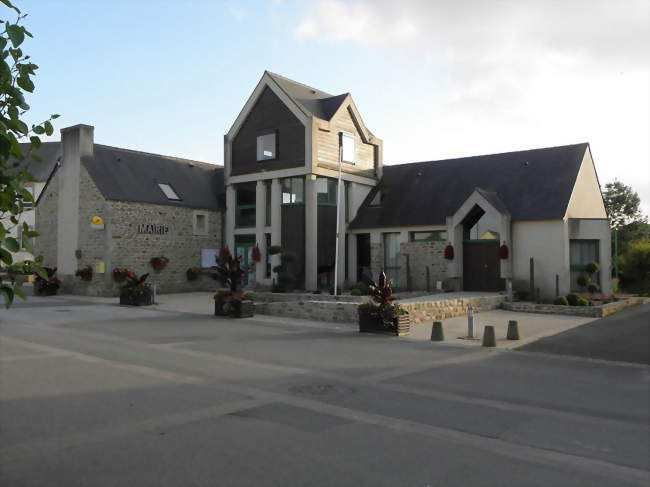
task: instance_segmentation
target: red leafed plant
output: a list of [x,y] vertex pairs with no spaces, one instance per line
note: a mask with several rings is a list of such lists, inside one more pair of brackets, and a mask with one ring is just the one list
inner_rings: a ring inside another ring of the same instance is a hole
[[452,245],[450,244],[449,244],[445,247],[444,252],[444,258],[447,260],[453,260],[454,258],[454,250]]
[[124,282],[128,277],[133,277],[135,276],[134,272],[126,268],[115,268],[113,271],[113,277],[114,281],[120,283],[120,282]]
[[504,241],[502,245],[500,246],[498,251],[500,259],[504,260],[508,259],[509,255],[509,251],[508,247]]
[[254,248],[253,246],[252,253],[252,260],[255,262],[260,262],[261,260],[261,252],[258,245],[256,244]]
[[82,268],[80,268],[75,271],[75,276],[80,277],[80,279],[84,281],[88,281],[92,280],[93,272],[92,267],[88,266]]
[[224,247],[220,249],[219,254],[219,261],[222,262],[227,262],[231,255],[228,247]]
[[369,281],[368,286],[371,298],[374,302],[370,302],[359,305],[360,312],[381,318],[384,327],[389,328],[393,326],[393,322],[396,316],[407,313],[400,305],[393,303],[392,287],[391,282],[383,270],[379,276],[377,283]]
[[159,256],[161,257],[155,257],[151,258],[150,263],[154,270],[161,270],[165,268],[168,264],[170,261],[169,259],[163,256]]

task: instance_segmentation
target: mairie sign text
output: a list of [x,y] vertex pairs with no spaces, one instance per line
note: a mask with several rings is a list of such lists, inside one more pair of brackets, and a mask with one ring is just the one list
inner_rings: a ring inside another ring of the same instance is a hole
[[143,224],[138,225],[137,230],[138,228],[138,233],[143,234],[153,234],[164,235],[169,232],[169,226],[162,224]]

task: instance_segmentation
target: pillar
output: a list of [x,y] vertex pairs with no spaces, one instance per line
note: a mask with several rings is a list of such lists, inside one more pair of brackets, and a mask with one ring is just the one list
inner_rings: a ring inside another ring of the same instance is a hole
[[256,225],[255,227],[256,243],[259,247],[262,258],[255,268],[255,280],[259,283],[265,281],[265,260],[266,252],[265,248],[266,244],[266,240],[264,236],[264,231],[266,216],[266,183],[262,180],[258,180],[256,186]]
[[318,276],[318,238],[317,231],[318,207],[317,198],[316,175],[310,174],[306,176],[305,185],[305,283],[305,289],[309,291],[313,291],[317,290],[318,286],[317,280]]
[[231,184],[226,187],[226,220],[225,224],[226,228],[224,245],[228,247],[233,254],[235,241],[234,235],[235,223],[236,195],[235,186]]
[[[272,180],[271,187],[271,245],[276,246],[281,245],[281,185],[279,179],[276,178]],[[272,256],[271,263],[272,269],[279,265],[280,265],[280,256],[276,254],[277,255]],[[272,278],[277,279],[277,274],[272,271]]]

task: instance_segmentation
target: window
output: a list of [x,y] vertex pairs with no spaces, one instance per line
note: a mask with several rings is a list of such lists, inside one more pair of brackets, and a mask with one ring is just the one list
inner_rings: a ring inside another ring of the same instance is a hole
[[244,183],[235,186],[236,196],[236,201],[235,224],[236,227],[255,227],[256,223],[256,183]]
[[[570,268],[571,290],[580,291],[585,290],[576,282],[580,276],[587,276],[585,271],[587,264],[594,262],[599,264],[599,241],[588,239],[572,239],[570,242]],[[600,272],[591,277],[596,283],[600,283]]]
[[272,257],[269,252],[271,245],[271,234],[267,233],[265,235],[265,240],[266,248],[265,246],[266,260],[265,275],[267,278],[271,278],[272,266]]
[[180,201],[181,199],[169,183],[158,183],[158,185],[161,190],[164,194],[169,200],[173,200]]
[[443,230],[435,230],[437,231],[419,232],[410,232],[409,236],[411,242],[436,241],[445,241],[447,237],[447,232]]
[[270,226],[272,222],[272,183],[269,179],[269,181],[265,181],[265,189],[266,193],[265,200],[266,198],[265,219],[265,225]]
[[[20,249],[24,249],[26,246],[26,240],[28,240],[23,231],[23,227],[21,223],[17,228],[17,240],[20,246]],[[33,247],[35,243],[35,239],[33,237],[29,242],[32,246]],[[28,227],[29,232],[34,231],[34,227],[30,224]]]
[[399,241],[400,233],[398,232],[383,233],[384,255],[384,267],[386,273],[393,283],[394,288],[399,288],[398,277],[399,279],[399,259],[400,243]]
[[264,133],[257,136],[257,161],[260,161],[276,159],[277,155],[276,138],[276,131],[269,131],[271,132]]
[[193,235],[208,235],[208,214],[205,212],[201,212],[195,211],[193,214]]
[[286,178],[282,180],[282,205],[291,204],[304,204],[304,179],[300,177],[296,177],[294,178]]
[[[23,199],[23,209],[29,209],[33,208],[34,204],[32,201],[28,201],[27,199]],[[34,196],[34,186],[29,184],[25,184],[24,186],[27,191],[33,196]]]
[[331,178],[319,177],[316,182],[317,200],[319,206],[335,206],[337,203],[337,190],[338,184],[337,180]]
[[355,164],[355,139],[354,135],[349,133],[341,132],[341,142],[342,162],[350,163],[351,164]]

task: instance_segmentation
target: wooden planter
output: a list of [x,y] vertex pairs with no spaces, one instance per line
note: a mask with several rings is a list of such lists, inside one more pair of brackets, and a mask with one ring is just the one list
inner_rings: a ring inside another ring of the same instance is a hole
[[147,306],[153,304],[152,299],[152,294],[147,295],[143,295],[135,296],[129,294],[125,294],[120,296],[120,305],[141,306]]
[[410,330],[410,318],[408,314],[400,315],[395,317],[391,326],[385,327],[382,321],[379,317],[369,315],[365,313],[359,313],[359,331],[363,332],[384,334],[396,336],[407,336]]
[[253,317],[255,308],[253,301],[249,300],[244,300],[240,303],[242,305],[235,309],[228,312],[224,310],[224,302],[215,300],[215,309],[214,316],[230,316],[236,318],[240,318]]

